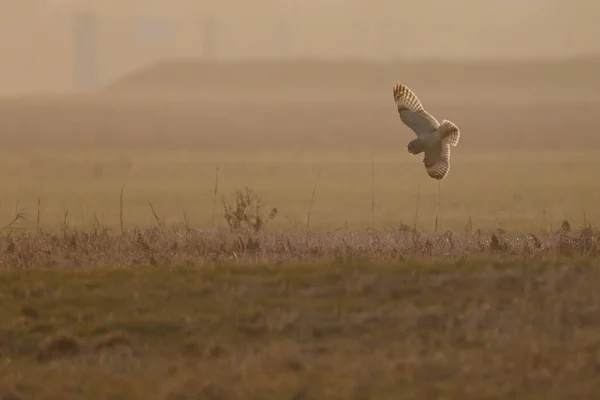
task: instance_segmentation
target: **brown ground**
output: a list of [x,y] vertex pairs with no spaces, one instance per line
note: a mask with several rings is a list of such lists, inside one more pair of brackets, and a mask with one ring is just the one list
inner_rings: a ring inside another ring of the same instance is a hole
[[594,399],[600,394],[599,293],[600,276],[595,264],[578,261],[503,261],[490,259],[473,262],[410,263],[394,262],[388,264],[350,263],[257,267],[177,268],[22,271],[3,273],[0,280],[0,394],[6,399],[226,399],[416,399]]

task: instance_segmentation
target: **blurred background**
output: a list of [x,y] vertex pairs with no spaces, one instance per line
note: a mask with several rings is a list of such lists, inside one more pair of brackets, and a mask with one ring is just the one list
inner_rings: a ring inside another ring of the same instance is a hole
[[[414,219],[415,197],[420,199],[425,214],[433,216],[438,199],[438,183],[426,175],[420,158],[408,155],[406,145],[415,135],[399,121],[391,90],[397,80],[410,85],[433,116],[454,121],[461,129],[461,144],[452,151],[452,170],[444,183],[444,226],[461,229],[471,217],[478,227],[547,227],[564,219],[600,221],[600,192],[595,178],[600,168],[600,141],[597,118],[600,102],[600,0],[419,0],[411,2],[400,0],[0,0],[0,221],[9,221],[21,206],[41,216],[41,226],[56,227],[70,208],[71,226],[119,225],[117,198],[125,187],[126,226],[155,224],[147,204],[149,200],[167,220],[180,221],[184,213],[197,225],[211,225],[215,207],[215,170],[219,171],[218,197],[245,186],[255,189],[286,216],[277,223],[284,227],[306,218],[306,206],[319,175],[319,186],[313,221],[324,229],[341,227],[392,226]],[[422,223],[431,228],[433,217]]]
[[421,0],[412,2],[397,0],[253,0],[24,0],[0,0],[0,94],[86,90],[104,85],[125,74],[161,60],[177,58],[214,59],[358,58],[388,60],[444,59],[553,58],[589,56],[600,54],[599,28],[600,2],[593,0],[514,0],[492,1],[468,0]]

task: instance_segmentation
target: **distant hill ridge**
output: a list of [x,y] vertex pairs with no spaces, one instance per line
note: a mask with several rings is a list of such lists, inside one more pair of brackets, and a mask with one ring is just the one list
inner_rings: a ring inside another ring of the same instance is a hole
[[339,89],[370,90],[374,87],[389,86],[399,79],[425,88],[480,87],[514,86],[523,87],[600,88],[600,58],[585,59],[525,61],[490,61],[454,62],[450,61],[386,62],[347,60],[242,61],[212,62],[189,60],[175,60],[158,63],[128,74],[113,82],[104,89],[108,92],[128,92],[161,90],[181,92],[265,90],[269,91]]

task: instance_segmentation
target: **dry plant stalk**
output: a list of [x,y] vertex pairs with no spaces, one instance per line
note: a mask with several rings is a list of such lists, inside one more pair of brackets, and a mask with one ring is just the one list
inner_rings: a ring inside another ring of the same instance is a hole
[[310,231],[310,219],[316,193],[321,174],[321,169],[319,168],[315,182],[315,183],[312,194],[310,199],[308,211],[307,215],[307,219],[306,228],[307,232]]
[[40,229],[41,211],[41,197],[38,197],[37,202],[37,206],[36,225],[36,232],[40,233]]
[[509,219],[509,225],[512,230],[514,227],[514,212],[516,201],[517,194],[516,193],[516,188],[514,188],[511,200],[510,210]]
[[374,157],[372,154],[371,161],[371,205],[372,219],[373,227],[375,224],[375,185],[374,181],[375,177],[374,166]]
[[26,211],[23,209],[18,209],[15,214],[15,215],[12,220],[0,229],[0,234],[7,230],[13,230],[18,229],[18,224],[21,220],[25,220],[26,218]]
[[417,229],[418,220],[420,201],[420,184],[418,184],[417,187],[416,199],[415,208],[414,221],[413,226],[413,230],[416,231]]
[[153,216],[155,220],[155,221],[160,228],[163,225],[152,204],[149,200],[148,203],[148,204],[151,210]]
[[124,207],[123,203],[124,203],[123,199],[124,195],[124,187],[122,187],[120,191],[119,206],[119,212],[120,230],[122,235],[124,231]]
[[93,214],[94,219],[95,227],[98,231],[99,230],[102,228],[102,225],[96,213]]
[[219,165],[217,165],[215,173],[215,180],[213,196],[213,203],[211,219],[211,224],[214,228],[215,212],[217,195],[218,191],[219,177]]
[[69,209],[65,206],[64,205],[63,212],[63,222],[62,226],[63,236],[66,237],[67,235],[69,225],[68,224]]

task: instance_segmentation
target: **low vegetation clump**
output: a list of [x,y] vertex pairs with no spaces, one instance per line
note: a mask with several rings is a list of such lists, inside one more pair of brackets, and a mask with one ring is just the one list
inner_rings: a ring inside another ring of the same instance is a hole
[[417,259],[453,259],[485,256],[498,257],[522,257],[527,259],[561,257],[598,257],[600,232],[590,227],[571,232],[535,233],[516,234],[500,230],[490,231],[478,230],[459,234],[449,231],[439,234],[417,231],[405,226],[390,231],[336,232],[272,231],[243,228],[229,229],[196,229],[183,226],[163,227],[128,230],[116,235],[105,230],[6,234],[0,238],[0,268],[74,267],[79,268],[104,266],[125,267],[149,265],[173,266],[180,265],[216,265],[226,263],[263,263],[355,261],[372,261],[381,262]]

